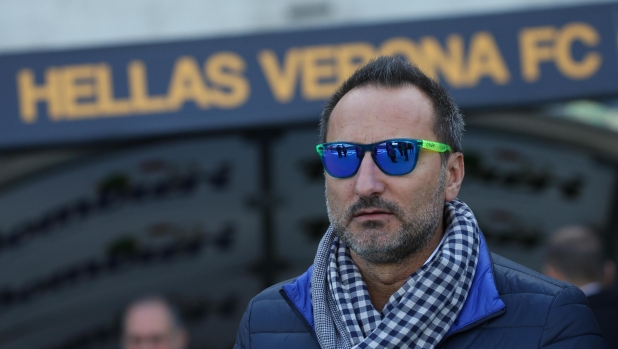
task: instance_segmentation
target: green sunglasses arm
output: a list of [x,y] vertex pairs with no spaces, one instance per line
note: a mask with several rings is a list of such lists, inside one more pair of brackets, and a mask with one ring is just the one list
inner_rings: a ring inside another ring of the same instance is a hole
[[322,144],[318,144],[317,146],[316,144],[316,150],[319,155],[319,156],[323,156],[324,146]]
[[420,146],[423,148],[437,152],[441,153],[446,151],[453,152],[450,146],[442,143],[424,140],[420,140]]

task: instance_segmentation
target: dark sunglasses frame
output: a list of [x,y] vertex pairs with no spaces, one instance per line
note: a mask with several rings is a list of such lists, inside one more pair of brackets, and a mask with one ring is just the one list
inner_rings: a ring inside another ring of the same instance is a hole
[[[413,171],[416,165],[420,151],[420,149],[427,149],[439,153],[448,152],[453,152],[451,146],[441,143],[432,141],[416,139],[389,139],[374,143],[368,144],[364,144],[348,142],[332,142],[319,144],[316,146],[316,150],[319,155],[325,170],[329,175],[335,178],[348,178],[353,176],[357,173],[366,152],[371,152],[372,159],[378,168],[385,174],[393,176],[399,176],[407,174]],[[414,149],[412,156],[411,168],[401,173],[390,173],[382,167],[376,157],[377,150],[378,146],[389,142],[394,143],[408,142],[414,146],[410,149]],[[348,149],[352,147],[360,148],[361,152],[357,153],[358,162],[354,171],[349,175],[341,176],[333,174],[329,169],[325,160],[324,151],[329,147],[336,147],[338,146],[342,146]]]

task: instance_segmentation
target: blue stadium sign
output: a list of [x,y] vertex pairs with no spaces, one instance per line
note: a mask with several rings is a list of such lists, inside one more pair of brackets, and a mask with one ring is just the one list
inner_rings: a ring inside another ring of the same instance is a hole
[[0,56],[0,147],[4,148],[141,137],[183,132],[285,124],[316,121],[322,105],[335,88],[358,67],[377,55],[398,55],[406,58],[445,84],[461,107],[490,107],[527,104],[565,99],[604,96],[618,94],[618,64],[614,16],[616,5],[607,4],[471,17],[335,28],[167,43]]

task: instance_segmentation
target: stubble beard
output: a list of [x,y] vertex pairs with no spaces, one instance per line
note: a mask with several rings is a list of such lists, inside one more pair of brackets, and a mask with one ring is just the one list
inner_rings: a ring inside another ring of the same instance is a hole
[[[410,207],[416,207],[416,210],[407,213],[396,204],[377,196],[366,198],[361,198],[342,213],[342,208],[331,205],[326,194],[326,202],[329,219],[334,231],[342,242],[358,255],[370,263],[377,264],[391,264],[399,262],[423,249],[435,235],[441,219],[444,207],[445,169],[443,168],[440,173],[438,186],[429,198],[416,198]],[[366,221],[360,224],[361,231],[353,234],[349,227],[352,217],[362,209],[374,208],[391,212],[400,221],[400,227],[388,241],[378,242],[376,238],[385,235],[383,221]]]

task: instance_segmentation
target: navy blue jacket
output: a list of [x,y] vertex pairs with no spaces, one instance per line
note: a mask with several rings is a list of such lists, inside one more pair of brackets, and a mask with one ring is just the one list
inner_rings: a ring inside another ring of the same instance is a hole
[[[512,348],[516,349],[533,348],[607,348],[599,329],[587,304],[585,296],[578,288],[544,276],[500,256],[489,253],[482,237],[478,264],[469,294],[458,317],[438,348]],[[259,294],[249,304],[239,328],[235,349],[272,349],[276,348],[313,349],[320,348],[315,334],[310,292],[310,283],[312,271],[311,266],[308,271],[295,279],[272,286]]]

